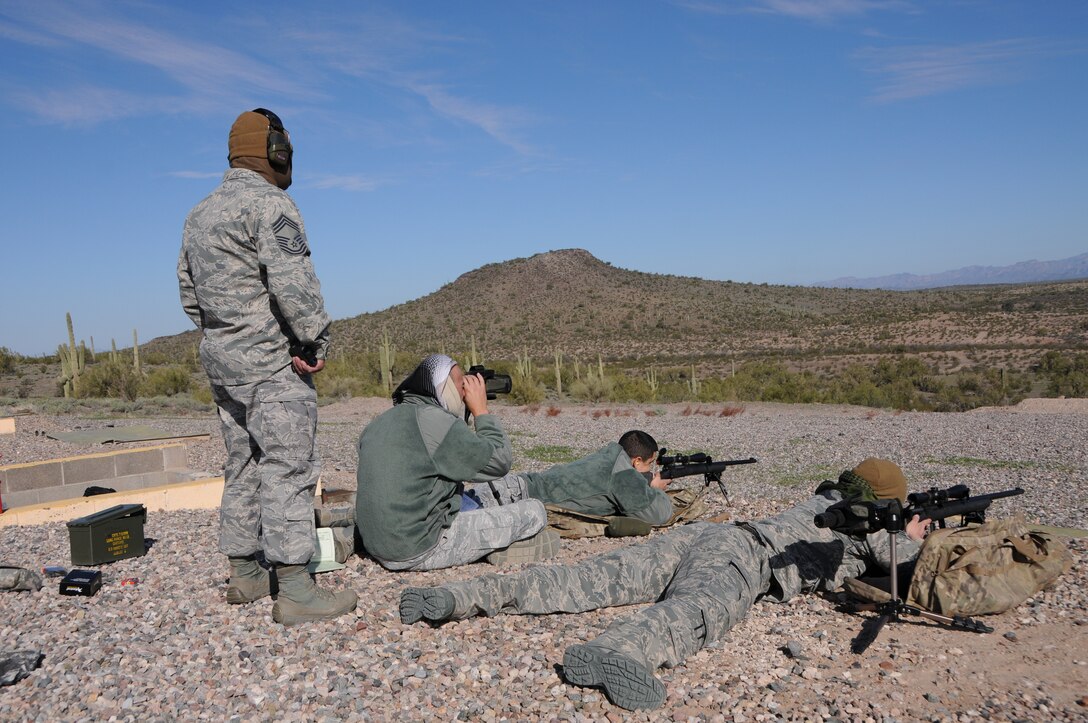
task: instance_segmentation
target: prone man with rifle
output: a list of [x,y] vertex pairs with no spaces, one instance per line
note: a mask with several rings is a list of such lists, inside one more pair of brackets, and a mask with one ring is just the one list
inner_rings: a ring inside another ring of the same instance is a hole
[[[563,657],[563,678],[570,684],[602,688],[612,703],[628,709],[656,708],[664,702],[666,690],[654,673],[659,666],[681,666],[689,656],[718,639],[739,622],[758,599],[784,603],[805,592],[835,590],[873,565],[890,570],[889,536],[883,532],[858,537],[815,525],[813,518],[844,499],[906,501],[906,480],[898,466],[889,461],[871,458],[818,487],[814,495],[770,518],[742,523],[697,522],[671,528],[640,544],[628,545],[571,565],[538,565],[514,574],[490,575],[428,588],[406,588],[401,594],[400,617],[405,625],[424,620],[434,624],[481,615],[580,612],[612,606],[653,603],[614,623],[597,638],[572,644]],[[917,554],[925,527],[915,518],[896,534],[899,550],[907,560]]]
[[[711,481],[716,481],[725,494],[725,486],[721,481],[722,471],[728,466],[755,462],[755,458],[714,462],[709,455],[701,453],[667,456],[664,448],[659,449],[653,437],[641,430],[630,430],[621,436],[618,443],[611,443],[596,452],[570,463],[558,465],[543,471],[523,473],[529,496],[545,502],[549,512],[549,523],[565,537],[646,535],[655,527],[667,526],[698,517],[706,507],[700,501]],[[669,481],[691,475],[703,475],[705,484],[698,490],[668,490]],[[653,470],[655,461],[660,467],[656,475]]]

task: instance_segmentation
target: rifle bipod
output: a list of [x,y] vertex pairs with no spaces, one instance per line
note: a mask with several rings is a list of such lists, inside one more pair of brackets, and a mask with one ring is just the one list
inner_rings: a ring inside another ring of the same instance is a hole
[[945,616],[908,605],[898,597],[898,571],[896,530],[889,527],[888,532],[890,536],[890,560],[892,573],[890,577],[890,600],[878,603],[853,603],[850,610],[857,612],[864,611],[880,612],[877,617],[866,620],[861,630],[851,643],[851,652],[856,654],[864,652],[876,638],[887,622],[900,622],[902,616],[909,615],[920,617],[942,624],[950,628],[980,633],[993,633],[993,628],[978,620],[961,615]]
[[880,613],[877,617],[866,620],[861,630],[851,643],[851,652],[856,653],[864,652],[877,636],[887,622],[901,622],[901,617],[908,615],[924,618],[944,625],[952,629],[981,633],[993,632],[993,628],[978,620],[969,617],[958,615],[950,617],[937,614],[908,605],[903,601],[897,598],[883,603],[856,603],[850,606],[853,612],[871,611]]

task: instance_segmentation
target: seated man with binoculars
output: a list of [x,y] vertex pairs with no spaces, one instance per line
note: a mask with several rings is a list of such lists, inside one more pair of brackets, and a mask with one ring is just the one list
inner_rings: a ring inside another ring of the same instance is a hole
[[[393,393],[394,406],[369,423],[358,441],[357,525],[365,550],[388,570],[432,570],[472,563],[486,556],[493,563],[547,559],[558,552],[559,536],[545,526],[548,518],[542,503],[506,486],[523,484],[518,476],[509,474],[512,458],[511,444],[497,417],[489,413],[487,373],[465,375],[455,361],[443,354],[429,354]],[[463,494],[466,483],[491,483],[498,493],[484,503]],[[466,422],[466,409],[475,419],[475,432]]]

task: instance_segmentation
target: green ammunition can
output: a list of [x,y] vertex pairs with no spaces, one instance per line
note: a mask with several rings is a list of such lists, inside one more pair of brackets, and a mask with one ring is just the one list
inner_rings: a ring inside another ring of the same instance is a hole
[[122,559],[145,555],[144,525],[146,518],[146,508],[141,504],[122,504],[68,522],[72,565],[98,565]]

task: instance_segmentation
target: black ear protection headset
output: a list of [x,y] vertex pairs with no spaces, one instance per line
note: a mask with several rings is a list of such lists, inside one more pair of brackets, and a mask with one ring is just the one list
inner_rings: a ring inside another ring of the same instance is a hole
[[290,164],[293,152],[289,138],[279,117],[272,111],[262,108],[255,108],[252,112],[263,115],[270,123],[267,144],[267,158],[271,164],[284,167]]

